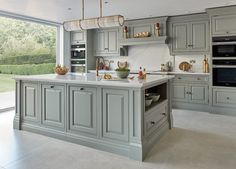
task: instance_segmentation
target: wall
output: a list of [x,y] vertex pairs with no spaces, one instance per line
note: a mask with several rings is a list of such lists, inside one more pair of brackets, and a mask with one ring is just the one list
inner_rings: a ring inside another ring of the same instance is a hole
[[193,72],[202,72],[202,64],[204,57],[203,55],[195,56],[188,56],[190,55],[184,56],[172,56],[170,55],[168,46],[164,44],[162,45],[158,44],[153,44],[151,45],[147,45],[133,46],[129,47],[129,56],[125,57],[114,57],[104,58],[109,60],[113,60],[114,62],[115,63],[111,64],[111,69],[113,69],[117,68],[117,62],[120,61],[127,61],[129,64],[129,68],[132,70],[138,70],[140,66],[146,68],[148,72],[149,71],[153,71],[160,70],[160,65],[163,63],[167,63],[165,62],[170,61],[173,63],[174,67],[174,71],[181,71],[178,67],[181,62],[185,61],[190,62],[190,60],[194,60],[196,62],[194,63],[193,64]]
[[168,46],[164,44],[163,45],[151,44],[153,45],[148,45],[130,46],[129,49],[129,56],[125,57],[113,57],[108,60],[114,60],[114,64],[111,64],[111,68],[113,69],[117,68],[117,61],[127,61],[129,64],[129,68],[132,70],[138,70],[140,66],[145,68],[148,70],[160,70],[160,65],[163,63],[165,63],[170,60],[171,60],[172,62],[173,58],[169,53],[169,49]]

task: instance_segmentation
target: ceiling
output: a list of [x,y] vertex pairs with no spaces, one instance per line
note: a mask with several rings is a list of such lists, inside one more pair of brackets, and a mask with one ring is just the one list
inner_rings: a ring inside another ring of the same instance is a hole
[[[108,15],[119,14],[123,15],[127,19],[134,19],[151,17],[160,16],[168,16],[179,15],[183,14],[204,12],[206,8],[218,7],[221,6],[236,5],[236,0],[104,0],[103,16]],[[66,20],[79,19],[81,18],[81,0],[0,0],[0,10],[17,14],[19,14],[50,21],[61,23]],[[99,0],[85,0],[85,18],[87,18],[99,16]]]

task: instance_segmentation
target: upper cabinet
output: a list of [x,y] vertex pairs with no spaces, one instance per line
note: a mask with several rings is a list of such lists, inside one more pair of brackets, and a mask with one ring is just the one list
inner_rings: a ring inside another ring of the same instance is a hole
[[227,36],[236,35],[236,7],[234,6],[228,6],[230,7],[225,7],[212,9],[208,9],[207,11],[210,15],[211,19],[212,36]]
[[112,29],[99,29],[95,30],[94,35],[94,55],[97,56],[119,56],[120,52],[119,43],[118,35],[119,37],[119,30],[118,28],[114,28]]
[[[120,45],[123,46],[143,45],[148,44],[154,44],[152,43],[161,44],[165,44],[167,41],[167,30],[167,21],[168,17],[157,17],[159,18],[141,19],[135,20],[131,20],[125,21],[124,26],[123,26],[121,31],[120,32]],[[149,34],[148,37],[138,37],[138,39],[135,35],[143,33],[144,32],[145,32]],[[158,35],[156,27],[157,23],[159,26],[159,33]],[[127,35],[125,38],[124,33],[126,27],[127,29]]]
[[183,55],[188,54],[204,54],[209,53],[210,46],[209,43],[209,20],[207,16],[208,15],[200,14],[196,14],[198,15],[194,15],[175,17],[171,18],[170,22],[169,23],[170,45],[170,51],[172,55],[183,54]]
[[74,45],[81,44],[85,44],[86,42],[86,31],[73,31],[75,32],[71,32],[71,44]]

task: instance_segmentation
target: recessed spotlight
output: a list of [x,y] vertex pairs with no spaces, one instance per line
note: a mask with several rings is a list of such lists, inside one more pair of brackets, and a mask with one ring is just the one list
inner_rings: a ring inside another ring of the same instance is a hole
[[107,4],[110,2],[106,1],[103,3]]
[[69,11],[73,9],[69,7],[68,9]]

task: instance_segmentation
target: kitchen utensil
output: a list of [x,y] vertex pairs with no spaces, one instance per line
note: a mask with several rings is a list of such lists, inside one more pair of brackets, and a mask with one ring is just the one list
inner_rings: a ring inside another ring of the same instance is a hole
[[189,71],[191,68],[193,66],[189,63],[185,61],[183,63],[182,61],[179,65],[179,69],[183,71]]
[[157,93],[148,93],[148,97],[152,99],[154,101],[152,102],[156,102],[160,99],[160,95]]
[[147,107],[151,105],[153,100],[152,99],[148,97],[149,98],[145,98],[145,107]]

